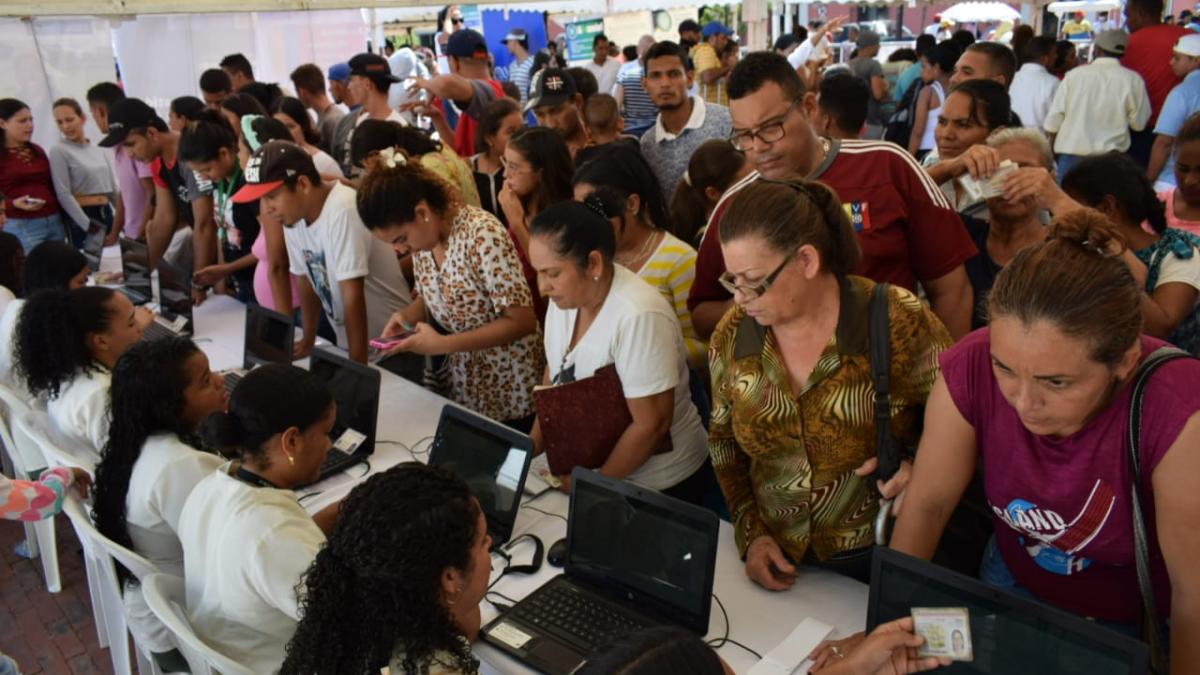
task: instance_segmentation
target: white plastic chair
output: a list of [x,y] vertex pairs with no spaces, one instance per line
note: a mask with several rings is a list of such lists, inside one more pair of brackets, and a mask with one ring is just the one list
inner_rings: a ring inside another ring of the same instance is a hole
[[[47,466],[38,444],[16,428],[16,420],[32,410],[20,396],[7,386],[0,384],[0,409],[0,436],[12,462],[14,478],[21,480],[31,480],[36,471]],[[45,581],[49,593],[61,592],[61,583],[58,565],[54,517],[31,523],[24,523],[26,544],[31,559],[40,557]]]
[[180,650],[191,667],[192,675],[254,675],[254,673],[211,646],[196,634],[184,609],[186,598],[184,581],[176,576],[165,574],[153,574],[141,579],[142,589],[146,602],[154,613],[174,635]]
[[[158,574],[158,568],[147,559],[112,541],[98,531],[84,507],[75,495],[71,493],[65,501],[63,511],[71,521],[96,571],[95,579],[88,577],[94,603],[99,599],[115,675],[132,675],[132,665],[130,661],[128,627],[120,582],[115,569],[114,560],[118,561],[140,580]],[[138,672],[142,675],[163,675],[147,649],[135,642],[135,649]]]

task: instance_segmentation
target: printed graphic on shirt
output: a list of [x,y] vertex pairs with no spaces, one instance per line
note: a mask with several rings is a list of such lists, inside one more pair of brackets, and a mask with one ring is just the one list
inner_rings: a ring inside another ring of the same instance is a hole
[[1110,486],[1104,480],[1097,480],[1086,502],[1074,519],[1068,522],[1054,510],[1040,508],[1034,503],[1021,499],[1012,500],[1004,510],[992,505],[994,514],[1013,529],[1027,536],[1020,538],[1021,543],[1037,564],[1047,571],[1064,576],[1081,572],[1092,564],[1091,559],[1075,555],[1091,542],[1103,528],[1115,506],[1116,498]]
[[871,224],[869,212],[869,206],[867,202],[847,202],[843,206],[854,227],[856,233],[871,229]]
[[324,252],[318,251],[312,251],[305,249],[302,254],[308,271],[308,275],[328,317],[333,321],[333,301],[331,285],[327,269],[326,261]]

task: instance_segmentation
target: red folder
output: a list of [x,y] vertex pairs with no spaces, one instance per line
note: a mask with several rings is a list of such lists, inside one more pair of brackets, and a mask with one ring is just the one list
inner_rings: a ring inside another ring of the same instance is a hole
[[568,475],[576,465],[595,470],[604,463],[622,435],[633,421],[615,365],[608,365],[598,370],[590,377],[565,384],[535,389],[534,398],[538,421],[551,472],[556,475]]

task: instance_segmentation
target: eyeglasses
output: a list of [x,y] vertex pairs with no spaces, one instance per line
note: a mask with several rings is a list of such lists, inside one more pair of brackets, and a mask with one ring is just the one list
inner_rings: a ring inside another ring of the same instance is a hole
[[735,295],[740,292],[748,302],[757,299],[766,293],[781,274],[784,269],[795,257],[797,250],[792,250],[772,272],[755,285],[739,285],[735,283],[733,275],[726,271],[718,278],[718,282],[729,292]]
[[783,139],[786,134],[784,124],[789,116],[801,102],[796,99],[784,114],[771,121],[766,123],[755,129],[736,132],[729,137],[729,141],[735,149],[743,152],[751,148],[756,138],[767,144],[773,144]]
[[504,170],[506,175],[515,175],[533,172],[535,170],[531,167],[526,167],[510,163],[505,159],[501,157],[500,162],[501,166]]
[[451,21],[452,25],[460,25],[466,22],[464,18],[451,18]]

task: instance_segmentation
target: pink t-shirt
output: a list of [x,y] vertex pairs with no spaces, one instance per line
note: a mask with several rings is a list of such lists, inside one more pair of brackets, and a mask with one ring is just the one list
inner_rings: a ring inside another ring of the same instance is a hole
[[123,147],[119,145],[113,148],[115,171],[125,210],[125,221],[121,226],[126,236],[133,238],[140,238],[145,210],[147,195],[141,179],[153,177],[149,164],[138,161],[128,154]]
[[[1125,442],[1132,386],[1125,386],[1106,409],[1075,434],[1061,439],[1030,433],[1000,392],[991,366],[989,328],[976,331],[940,356],[943,376],[956,407],[975,431],[983,468],[986,496],[996,518],[995,531],[998,549],[1017,582],[1048,603],[1084,616],[1110,621],[1135,622],[1140,615],[1140,596],[1136,579],[1131,506],[1131,478]],[[1169,362],[1156,372],[1147,388],[1144,408],[1141,457],[1154,584],[1159,612],[1169,614],[1170,584],[1157,542],[1150,476],[1194,412],[1200,410],[1200,360],[1186,359]],[[1166,343],[1144,335],[1141,340],[1144,357]]]
[[1159,193],[1159,199],[1165,203],[1166,207],[1165,212],[1167,224],[1169,228],[1180,229],[1200,236],[1200,221],[1187,220],[1181,219],[1175,214],[1175,205],[1176,187],[1172,187]]
[[267,253],[267,245],[265,235],[261,229],[252,246],[251,252],[259,261],[255,269],[253,284],[256,301],[263,307],[285,314],[291,314],[300,303],[297,287],[295,282],[289,273],[289,280],[291,288],[292,302],[292,308],[277,308],[274,304],[274,300],[268,274]]

